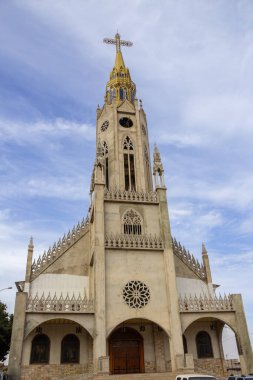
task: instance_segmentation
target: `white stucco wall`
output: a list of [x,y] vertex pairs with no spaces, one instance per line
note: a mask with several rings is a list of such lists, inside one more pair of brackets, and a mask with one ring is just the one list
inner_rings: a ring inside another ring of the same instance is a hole
[[194,298],[195,294],[196,296],[200,296],[201,294],[202,298],[204,295],[209,296],[209,294],[213,294],[212,289],[211,292],[207,284],[202,281],[202,280],[178,277],[177,276],[176,281],[178,293],[181,297],[188,296],[192,295]]
[[40,298],[44,292],[45,297],[50,293],[52,297],[56,294],[57,298],[61,296],[66,297],[68,293],[71,298],[74,294],[78,298],[79,294],[83,297],[86,291],[87,298],[89,294],[89,285],[88,276],[84,276],[65,274],[41,274],[30,284],[26,284],[25,290],[33,297],[35,297],[37,293]]

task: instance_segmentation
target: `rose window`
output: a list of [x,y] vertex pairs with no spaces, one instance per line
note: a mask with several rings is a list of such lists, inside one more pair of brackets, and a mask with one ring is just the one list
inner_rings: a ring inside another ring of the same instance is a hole
[[141,308],[147,305],[148,302],[150,298],[150,292],[149,288],[145,284],[140,281],[129,281],[125,286],[123,290],[123,297],[124,301],[129,307],[134,308]]
[[107,129],[109,125],[109,121],[107,120],[102,124],[101,129],[102,132],[106,130]]

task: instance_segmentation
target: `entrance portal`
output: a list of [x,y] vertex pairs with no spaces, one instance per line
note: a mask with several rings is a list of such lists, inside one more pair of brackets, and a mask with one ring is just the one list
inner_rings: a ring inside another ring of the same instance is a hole
[[135,330],[127,327],[123,327],[118,329],[112,333],[109,339],[110,370],[111,373],[116,374],[139,373],[144,372],[144,364],[143,343],[143,339],[141,335]]

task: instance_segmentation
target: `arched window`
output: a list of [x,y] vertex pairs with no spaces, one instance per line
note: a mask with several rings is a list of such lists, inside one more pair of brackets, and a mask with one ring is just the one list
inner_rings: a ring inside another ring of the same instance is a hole
[[50,345],[50,341],[47,335],[43,334],[40,334],[35,336],[32,342],[31,354],[30,361],[31,364],[41,364],[39,363],[47,364],[49,363]]
[[124,92],[123,88],[120,88],[120,99],[123,100],[124,98]]
[[134,148],[133,143],[129,136],[127,136],[124,140],[123,144],[124,156],[124,167],[125,185],[125,189],[128,190],[135,190],[136,186],[135,181],[135,172],[134,153],[133,155]]
[[196,342],[198,358],[208,358],[213,357],[213,352],[212,348],[211,339],[208,333],[204,331],[202,331],[198,333],[196,337]]
[[185,335],[181,336],[183,337],[183,342],[184,354],[187,354],[188,353],[188,349],[187,342]]
[[142,232],[142,220],[140,216],[135,210],[131,209],[129,210],[128,210],[124,213],[123,220],[124,234],[136,234],[140,235]]
[[69,334],[64,337],[61,344],[61,363],[79,363],[80,349],[80,344],[79,340],[77,336],[73,334]]
[[102,149],[103,155],[105,158],[105,184],[107,189],[109,189],[109,164],[108,155],[109,151],[108,149],[108,145],[104,140],[102,143]]

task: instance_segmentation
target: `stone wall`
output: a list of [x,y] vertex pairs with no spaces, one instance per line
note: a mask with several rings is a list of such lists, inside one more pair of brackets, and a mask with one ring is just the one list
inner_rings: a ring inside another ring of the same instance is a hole
[[34,379],[39,380],[49,380],[53,377],[63,377],[69,375],[73,375],[85,373],[92,373],[93,369],[91,365],[71,364],[52,364],[48,365],[25,365],[21,367],[21,376],[20,380],[30,380]]
[[152,373],[156,372],[156,365],[155,361],[145,361],[144,365],[145,367],[145,373]]
[[204,359],[194,359],[194,371],[197,372],[205,374],[215,375],[218,377],[222,377],[226,376],[227,372],[226,370],[225,361],[221,359],[216,359],[212,358],[208,359]]

